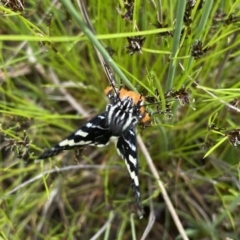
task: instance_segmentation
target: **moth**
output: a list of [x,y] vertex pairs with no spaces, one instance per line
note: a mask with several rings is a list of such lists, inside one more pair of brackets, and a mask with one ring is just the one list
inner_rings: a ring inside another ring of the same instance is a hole
[[150,115],[146,110],[144,106],[145,97],[141,94],[126,89],[122,87],[118,89],[113,86],[110,86],[105,89],[105,93],[109,100],[109,101],[104,112],[96,116],[74,132],[54,146],[44,151],[38,159],[44,159],[55,156],[65,150],[67,150],[80,147],[81,148],[88,145],[100,147],[106,146],[112,138],[116,140],[116,148],[118,153],[125,162],[127,168],[131,179],[132,188],[136,201],[139,217],[143,218],[143,212],[141,204],[141,197],[139,184],[138,163],[136,137],[136,132],[135,127],[137,123],[145,125],[150,121]]

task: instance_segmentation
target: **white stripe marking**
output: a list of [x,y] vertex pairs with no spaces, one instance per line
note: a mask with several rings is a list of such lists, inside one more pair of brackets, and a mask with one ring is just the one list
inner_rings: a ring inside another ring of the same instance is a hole
[[112,120],[113,114],[114,111],[116,107],[112,106],[109,108],[108,115],[108,123],[110,124]]
[[135,185],[138,186],[139,186],[139,181],[138,177],[135,173],[135,171],[131,171],[130,166],[126,160],[125,161],[126,165],[128,169],[131,179],[133,180]]
[[129,160],[134,166],[135,168],[137,165],[137,159],[132,157],[133,156],[129,155]]
[[108,145],[108,143],[106,144],[89,144],[92,146],[103,147],[107,145]]
[[132,115],[131,114],[123,126],[123,131],[124,131],[131,125],[133,117],[132,119]]
[[91,141],[81,141],[76,143],[74,140],[74,139],[69,140],[67,139],[66,139],[62,141],[58,144],[60,147],[70,146],[70,147],[74,146],[83,145],[87,145],[91,143]]
[[71,146],[75,146],[76,145],[73,139],[71,140],[66,139],[62,141],[58,144],[60,147]]
[[135,135],[135,132],[131,130],[129,130],[129,132],[131,135]]
[[136,152],[136,146],[134,145],[129,141],[128,142],[125,138],[125,141],[130,147],[132,151]]
[[106,117],[104,116],[99,115],[98,118],[103,119]]
[[86,124],[86,127],[91,128],[93,127],[93,124],[89,122]]
[[78,135],[83,137],[85,137],[90,133],[86,132],[83,132],[81,129],[77,131],[76,130],[75,135]]

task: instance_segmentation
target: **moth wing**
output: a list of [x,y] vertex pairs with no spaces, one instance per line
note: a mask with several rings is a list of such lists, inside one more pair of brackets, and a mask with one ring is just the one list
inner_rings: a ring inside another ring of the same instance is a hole
[[77,130],[71,134],[66,138],[51,148],[45,150],[42,154],[38,159],[43,159],[51,157],[56,155],[65,150],[74,149],[72,148],[79,147],[89,145],[94,145],[100,147],[104,146],[108,144],[111,136],[107,122],[107,116],[106,111],[105,113],[99,114]]
[[140,219],[142,216],[142,212],[141,201],[139,184],[138,167],[137,149],[136,140],[136,133],[134,127],[131,127],[131,128],[121,135],[118,140],[116,146],[117,150],[119,154],[124,160],[128,170],[131,180],[133,192],[137,203],[137,206],[139,211]]

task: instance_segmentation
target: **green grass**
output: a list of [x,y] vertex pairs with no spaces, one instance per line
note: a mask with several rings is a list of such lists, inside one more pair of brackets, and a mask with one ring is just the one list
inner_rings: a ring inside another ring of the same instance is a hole
[[[239,184],[240,175],[239,154],[239,147],[231,144],[229,139],[239,138],[239,104],[234,105],[232,101],[239,99],[239,49],[240,39],[238,34],[240,21],[239,9],[240,1],[206,1],[199,10],[200,0],[190,13],[193,21],[187,29],[182,18],[185,12],[185,1],[162,1],[161,12],[164,28],[156,29],[152,23],[156,23],[157,10],[152,1],[135,0],[133,18],[138,27],[139,31],[134,28],[134,24],[123,19],[117,12],[118,1],[88,1],[87,11],[97,34],[93,35],[77,20],[81,15],[76,1],[72,12],[69,6],[69,1],[30,1],[26,3],[24,11],[20,13],[9,8],[5,4],[0,5],[0,140],[0,239],[92,239],[139,239],[182,239],[180,231],[158,184],[141,145],[138,149],[142,199],[145,212],[144,218],[140,221],[134,211],[134,203],[128,173],[123,161],[117,154],[114,144],[101,148],[88,147],[84,149],[81,156],[74,155],[74,151],[68,151],[48,160],[35,163],[33,159],[41,154],[43,150],[55,144],[97,114],[105,110],[107,99],[103,91],[109,84],[95,52],[92,42],[106,57],[118,77],[119,84],[122,79],[124,85],[155,98],[161,107],[165,107],[164,94],[170,90],[175,91],[186,87],[191,104],[181,105],[177,99],[171,102],[172,117],[169,119],[165,114],[153,114],[151,125],[144,130],[138,129],[164,185],[185,233],[191,239],[240,239]],[[147,37],[141,52],[130,57],[126,50],[127,37],[138,36]],[[202,41],[204,48],[208,47],[208,51],[196,60],[191,55],[191,48],[198,40]],[[114,49],[113,63],[98,43],[99,39],[103,45]],[[163,36],[159,33],[174,30],[173,36]],[[234,23],[229,23],[223,21],[233,16]],[[157,110],[149,106],[149,112]],[[159,96],[154,93],[157,87]],[[157,217],[148,219],[153,215]],[[186,30],[182,32],[184,25]]]

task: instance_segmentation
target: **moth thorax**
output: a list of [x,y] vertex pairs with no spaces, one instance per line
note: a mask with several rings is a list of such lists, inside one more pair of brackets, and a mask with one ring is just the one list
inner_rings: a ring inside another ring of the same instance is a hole
[[138,110],[136,108],[132,99],[127,97],[127,98],[122,99],[115,104],[109,104],[106,109],[106,110],[108,114],[107,118],[109,127],[110,127],[110,130],[114,136],[119,136],[124,132],[131,127],[132,127],[138,122],[138,118],[137,114]]

